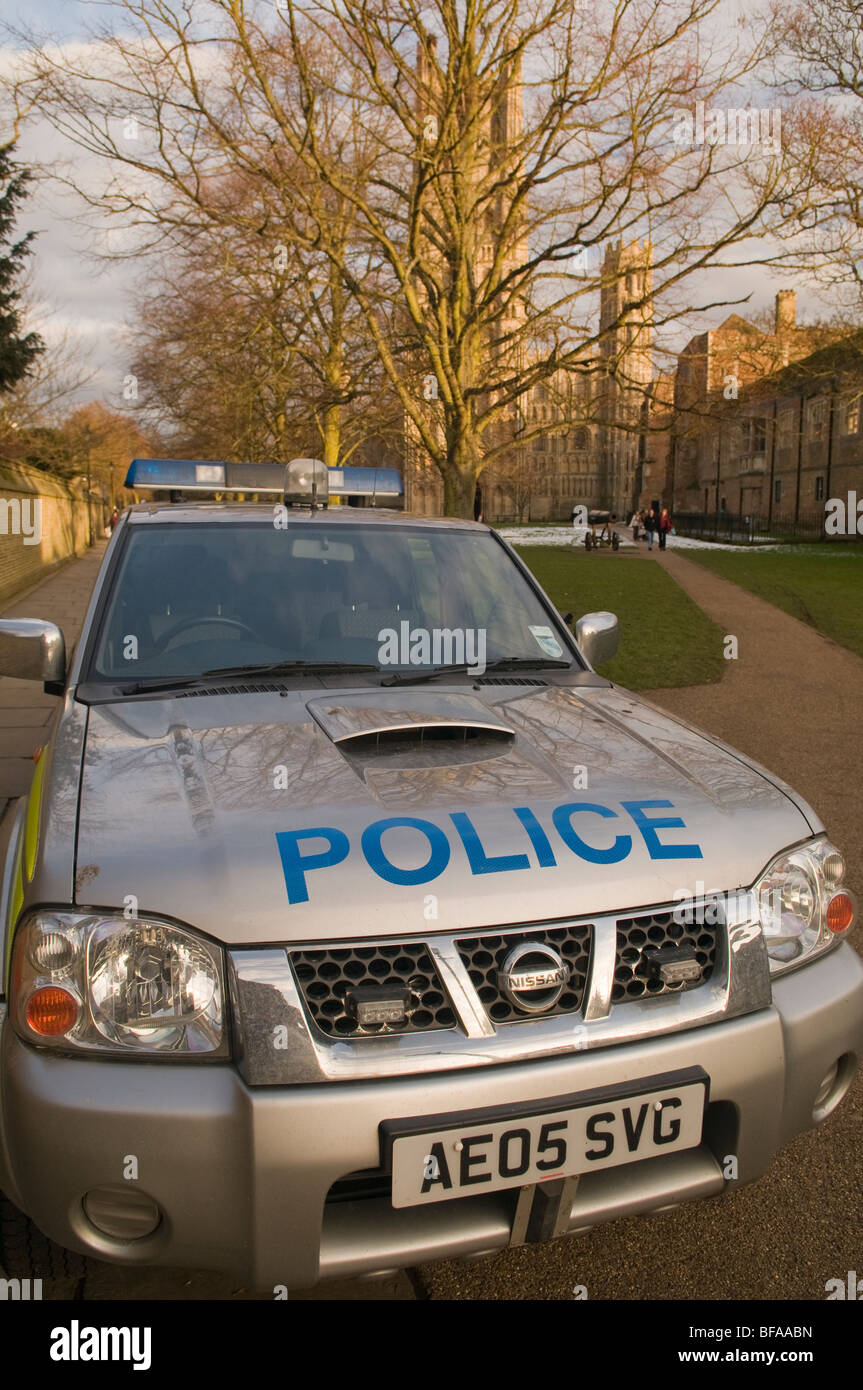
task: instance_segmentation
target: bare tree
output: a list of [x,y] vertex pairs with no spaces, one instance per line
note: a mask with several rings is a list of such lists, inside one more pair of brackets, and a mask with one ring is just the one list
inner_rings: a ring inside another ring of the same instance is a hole
[[[366,438],[392,430],[392,411],[385,408],[377,355],[338,267],[349,257],[355,219],[352,206],[309,172],[266,115],[264,93],[274,89],[287,104],[300,102],[288,51],[269,53],[267,69],[249,71],[237,36],[245,7],[225,0],[204,0],[198,8],[212,16],[215,31],[199,29],[186,5],[149,0],[117,0],[118,33],[107,24],[95,28],[85,69],[73,54],[34,44],[15,76],[11,97],[22,111],[35,109],[72,142],[106,160],[107,178],[97,190],[82,186],[75,167],[52,170],[98,214],[108,213],[114,225],[102,253],[144,265],[143,315],[146,339],[135,363],[161,413],[199,401],[191,417],[174,416],[172,425],[234,456],[295,450],[301,433],[330,466],[346,462]],[[323,115],[315,138],[330,142],[332,157],[362,185],[364,132],[340,130]],[[210,333],[210,420],[202,432],[207,395],[199,373],[207,367],[206,335]],[[187,382],[170,381],[166,364],[147,354],[167,349],[172,371],[180,367]],[[333,55],[316,39],[315,64],[323,72]]]
[[199,233],[187,249],[161,258],[139,299],[133,368],[141,393],[141,404],[173,435],[173,448],[184,453],[240,459],[260,459],[301,454],[321,456],[329,466],[347,463],[370,438],[393,439],[400,417],[356,308],[329,260],[304,254],[292,240],[273,251],[260,242],[221,230],[218,235]]
[[784,230],[794,234],[792,244],[783,250],[785,266],[808,272],[847,309],[858,310],[863,302],[863,3],[859,0],[809,0],[805,5],[775,0],[772,9],[778,47],[777,82],[795,101],[797,118],[789,145],[789,158],[796,166],[797,178],[810,181],[810,196]]
[[[758,67],[759,46],[705,56],[704,26],[718,8],[708,1],[669,6],[625,0],[613,7],[573,7],[568,0],[545,0],[528,8],[486,0],[467,6],[448,0],[421,7],[408,0],[286,0],[306,113],[314,114],[320,77],[305,58],[304,27],[313,24],[340,48],[344,118],[377,133],[381,148],[366,190],[353,190],[309,127],[303,151],[310,168],[353,203],[370,245],[386,265],[416,348],[414,374],[391,353],[385,331],[377,328],[378,305],[359,277],[346,273],[414,433],[443,476],[447,512],[471,516],[477,478],[485,466],[510,457],[514,434],[521,445],[560,426],[560,417],[530,420],[519,406],[541,382],[555,387],[559,404],[573,398],[562,378],[598,371],[619,384],[623,428],[638,428],[638,407],[626,394],[633,354],[684,306],[683,285],[695,272],[760,259],[752,238],[781,213],[777,197],[794,197],[779,140],[762,150],[708,142],[693,146],[676,139],[681,119],[705,96],[739,106],[739,84]],[[594,309],[604,286],[601,258],[591,254],[641,233],[652,240],[653,286],[642,276],[601,332]],[[593,398],[609,418],[601,390]]]
[[44,350],[35,361],[28,375],[3,395],[0,405],[0,430],[5,438],[8,432],[58,424],[80,393],[94,377],[94,370],[86,364],[87,351],[80,335],[68,328],[53,337],[46,336],[53,315],[45,305],[37,311],[30,304],[30,297],[26,292],[23,302],[27,320],[46,343]]
[[[808,191],[809,171],[790,167],[781,144],[693,138],[699,101],[737,106],[765,51],[758,41],[707,40],[708,25],[716,28],[720,0],[623,0],[586,7],[564,0],[431,0],[283,0],[272,8],[239,0],[199,0],[193,10],[179,0],[117,0],[118,26],[100,30],[101,41],[73,51],[34,47],[17,93],[22,102],[38,94],[41,111],[78,145],[107,159],[117,174],[89,199],[146,234],[143,245],[178,245],[213,229],[295,247],[330,266],[325,299],[334,384],[345,383],[344,345],[358,332],[356,315],[340,326],[337,305],[346,290],[408,421],[409,434],[442,474],[447,513],[472,516],[477,480],[484,468],[510,455],[514,432],[521,446],[559,426],[519,410],[536,386],[593,371],[625,387],[632,353],[683,312],[729,301],[697,299],[691,278],[703,271],[762,260],[761,233],[788,220]],[[654,283],[636,283],[599,332],[596,302],[604,287],[600,262],[585,271],[584,258],[636,235],[651,240]],[[235,176],[247,181],[255,196],[239,204],[225,194]],[[625,400],[623,425],[637,429],[638,407]]]

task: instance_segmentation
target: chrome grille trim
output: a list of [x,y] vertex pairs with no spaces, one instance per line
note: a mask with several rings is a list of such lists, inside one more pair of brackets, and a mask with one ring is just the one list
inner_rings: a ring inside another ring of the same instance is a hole
[[[696,988],[610,1005],[609,975],[613,979],[617,921],[627,915],[621,910],[572,922],[594,924],[594,957],[588,978],[584,1007],[580,1013],[534,1018],[484,1031],[484,1011],[457,950],[458,937],[477,937],[477,930],[423,938],[443,976],[459,1021],[459,1028],[386,1037],[335,1040],[318,1033],[310,1023],[289,962],[288,946],[228,950],[228,971],[234,1018],[235,1053],[240,1073],[251,1086],[356,1081],[515,1062],[650,1039],[736,1017],[771,1005],[771,989],[766,949],[760,931],[739,932],[729,950],[729,929],[758,924],[754,907],[748,903],[732,914],[726,927],[717,928],[716,964],[710,979]],[[629,917],[681,907],[677,902],[630,911]],[[287,1045],[280,1049],[274,1045],[274,1037],[287,1037]],[[520,922],[509,929],[523,934],[527,926]]]
[[616,919],[603,918],[597,920],[594,926],[593,945],[583,1008],[583,1015],[585,1023],[608,1017],[610,1011],[617,959],[617,934]]
[[429,951],[467,1037],[472,1038],[494,1037],[496,1031],[472,985],[454,939],[449,936],[428,940]]

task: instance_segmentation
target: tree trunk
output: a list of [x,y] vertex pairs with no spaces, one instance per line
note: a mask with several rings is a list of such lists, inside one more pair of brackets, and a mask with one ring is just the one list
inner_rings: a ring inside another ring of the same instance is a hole
[[329,469],[337,467],[339,462],[340,447],[341,407],[337,404],[326,406],[324,413],[323,428],[323,461]]
[[463,471],[449,469],[444,475],[444,516],[473,520],[477,482],[477,471],[474,467]]

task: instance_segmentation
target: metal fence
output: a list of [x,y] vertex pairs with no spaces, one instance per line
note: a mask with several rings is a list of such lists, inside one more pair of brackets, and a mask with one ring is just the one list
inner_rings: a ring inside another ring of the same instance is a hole
[[796,519],[770,519],[758,514],[741,515],[725,511],[715,512],[675,512],[673,518],[675,532],[685,537],[742,545],[750,545],[764,541],[791,542],[814,542],[827,540],[839,542],[854,540],[863,541],[863,536],[857,534],[833,536],[825,533],[825,510],[803,513]]

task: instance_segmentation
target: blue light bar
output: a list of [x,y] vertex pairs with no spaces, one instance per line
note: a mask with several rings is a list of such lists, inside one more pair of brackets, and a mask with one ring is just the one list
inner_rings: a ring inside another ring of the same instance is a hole
[[[286,482],[286,468],[282,463],[216,462],[207,461],[137,458],[132,460],[125,481],[126,487],[140,491],[157,490],[214,493],[261,493],[283,496]],[[404,491],[401,475],[396,468],[348,467],[329,469],[329,496],[336,498],[364,497],[371,498],[402,498]]]
[[141,490],[158,489],[176,489],[206,491],[220,490],[226,486],[226,464],[206,461],[137,458],[132,460],[125,481],[125,486]]
[[329,492],[332,497],[366,496],[371,497],[402,497],[404,491],[402,477],[398,470],[394,468],[347,467],[329,469],[330,479]]

